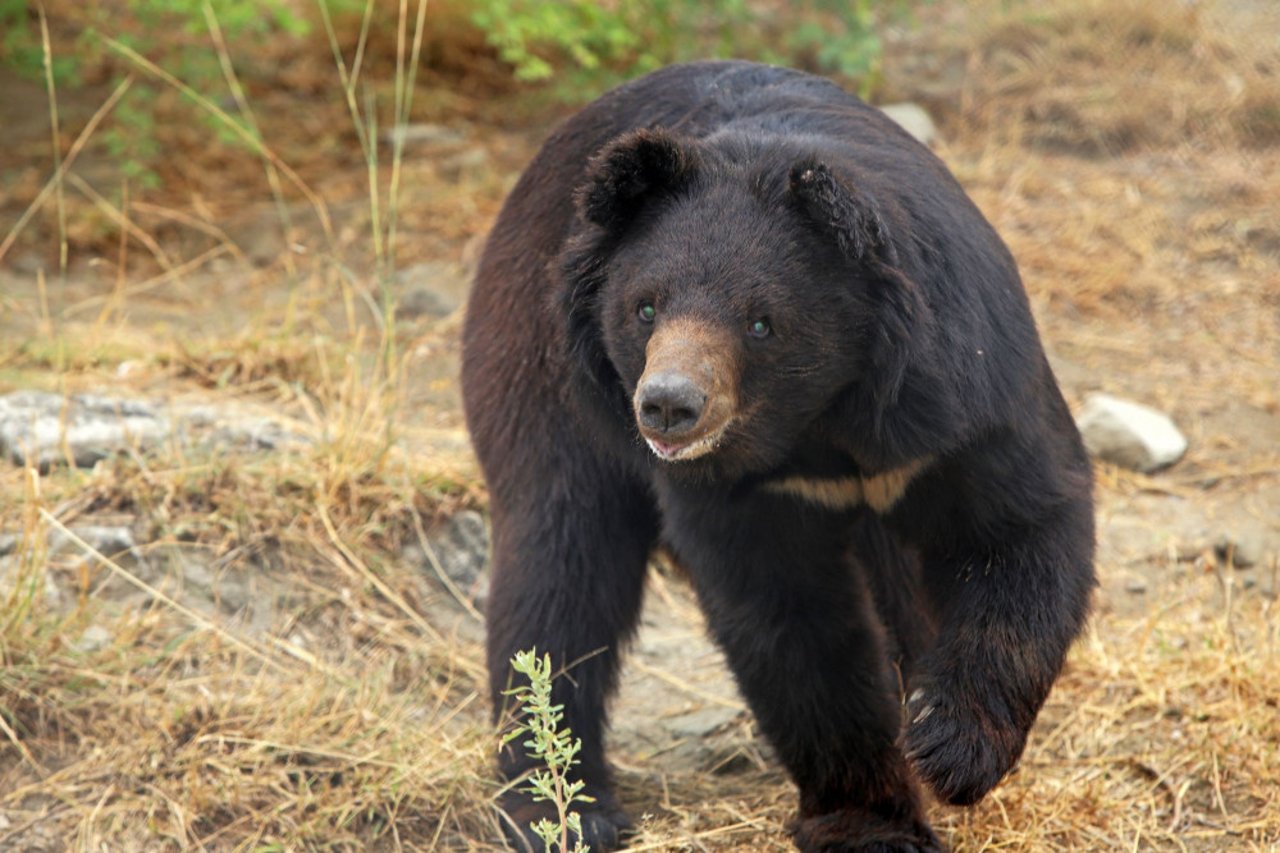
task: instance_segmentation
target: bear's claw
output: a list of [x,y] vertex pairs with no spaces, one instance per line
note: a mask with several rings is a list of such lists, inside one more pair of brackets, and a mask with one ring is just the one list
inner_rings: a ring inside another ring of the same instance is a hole
[[1025,744],[1026,732],[1010,722],[998,722],[1000,716],[973,699],[959,700],[935,690],[916,689],[908,701],[907,710],[910,721],[905,733],[905,753],[921,778],[941,800],[953,805],[970,805],[979,801],[1004,777],[1017,761]]

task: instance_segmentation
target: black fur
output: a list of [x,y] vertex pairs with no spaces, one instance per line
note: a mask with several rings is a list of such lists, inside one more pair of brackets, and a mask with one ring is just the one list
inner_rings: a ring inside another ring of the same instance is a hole
[[677,193],[689,184],[697,170],[698,160],[695,147],[680,144],[670,133],[660,130],[640,130],[623,135],[595,157],[589,169],[589,179],[578,193],[578,205],[584,219],[611,231],[619,230],[635,217],[644,199],[656,193]]
[[[554,692],[583,748],[579,771],[598,800],[584,818],[586,840],[599,850],[615,847],[628,824],[612,793],[603,747],[606,702],[615,684],[620,653],[637,624],[647,557],[662,542],[688,571],[739,685],[801,793],[793,839],[804,850],[939,850],[924,816],[914,778],[953,804],[979,800],[1012,766],[1087,611],[1092,581],[1093,528],[1089,464],[1040,346],[1014,262],[1000,240],[939,161],[875,110],[823,80],[783,69],[731,62],[675,66],[623,86],[581,111],[553,133],[510,196],[485,248],[464,332],[463,385],[468,421],[492,496],[493,554],[488,651],[495,710],[501,720],[513,652],[535,646],[567,669]],[[631,405],[653,330],[675,319],[733,342],[718,364],[733,374],[737,413],[713,452],[688,461],[662,462],[641,442]],[[903,492],[873,509],[800,497],[786,484],[816,480],[872,490],[879,475],[905,468],[919,471]],[[548,808],[513,792],[502,800],[516,838]],[[507,748],[498,761],[504,778],[517,779],[531,764],[518,748]],[[637,321],[639,304],[655,306],[656,321]],[[759,318],[768,318],[768,336],[745,333]]]

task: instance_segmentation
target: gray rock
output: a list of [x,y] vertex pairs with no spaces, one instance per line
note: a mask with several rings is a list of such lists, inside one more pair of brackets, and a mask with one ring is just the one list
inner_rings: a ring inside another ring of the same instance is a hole
[[1238,569],[1250,568],[1264,562],[1267,552],[1265,531],[1256,525],[1225,533],[1214,544],[1214,553],[1223,563],[1227,563]]
[[674,736],[678,738],[701,739],[716,732],[734,721],[743,712],[725,705],[709,704],[700,708],[684,713],[672,716],[662,720],[662,725]]
[[26,275],[35,276],[42,270],[47,269],[44,259],[39,254],[32,252],[27,252],[18,255],[14,258],[11,264],[13,270]]
[[[111,525],[85,525],[69,528],[70,532],[100,554],[109,558],[122,554],[136,556],[137,544],[131,529],[125,526]],[[55,553],[69,551],[82,551],[82,547],[60,530],[53,530],[49,537],[49,548]]]
[[[31,564],[25,559],[26,555],[16,555],[0,557],[0,602],[8,599],[21,584],[23,589],[22,596],[34,591],[31,587],[32,577],[27,569]],[[75,602],[77,595],[67,596],[57,581],[55,572],[40,571],[39,575],[42,581],[43,604],[53,610],[62,610],[69,599]]]
[[446,300],[438,293],[425,288],[416,288],[404,294],[397,307],[398,314],[402,317],[411,319],[423,316],[442,317],[449,315],[457,307]]
[[86,629],[81,636],[73,645],[76,650],[85,653],[96,651],[104,647],[112,640],[113,636],[111,632],[102,626],[94,625]]
[[398,143],[406,146],[413,145],[451,145],[463,142],[466,138],[466,134],[455,128],[433,123],[420,123],[398,126],[386,129],[381,134],[382,141],[389,146]]
[[189,407],[181,413],[180,424],[183,429],[197,429],[210,427],[216,424],[220,414],[217,407],[210,405],[198,405]]
[[305,444],[311,442],[308,438],[288,430],[279,423],[268,418],[254,417],[235,417],[217,425],[208,436],[205,443],[218,447],[233,447],[246,450],[259,451],[275,450],[290,444]]
[[471,147],[442,159],[438,165],[441,176],[450,180],[457,180],[469,173],[476,172],[484,168],[488,163],[488,154],[485,149],[478,147]]
[[44,392],[20,391],[0,398],[0,454],[21,465],[29,461],[44,469],[65,460],[64,439],[77,466],[89,467],[107,456],[128,450],[145,451],[172,438],[187,447],[198,445],[254,451],[275,450],[291,445],[311,443],[311,438],[290,430],[286,424],[259,411],[235,405],[183,404],[161,409],[150,402],[85,393],[68,398]]
[[85,393],[76,395],[72,398],[75,402],[89,411],[113,413],[131,417],[157,417],[154,407],[146,401],[118,398],[100,394]]
[[488,591],[488,578],[484,571],[488,561],[489,541],[488,532],[483,516],[473,510],[463,510],[435,525],[427,534],[428,555],[418,544],[407,545],[402,555],[405,560],[422,566],[428,577],[438,581],[438,574],[441,570],[459,592],[471,599],[478,607],[482,607]]
[[880,106],[881,111],[920,142],[928,147],[938,138],[937,128],[927,111],[922,107],[914,103],[907,102]]
[[1077,418],[1077,424],[1089,453],[1095,457],[1134,470],[1149,473],[1171,465],[1182,457],[1187,448],[1187,441],[1168,417],[1153,408],[1100,393],[1088,396]]
[[19,465],[32,464],[45,469],[66,459],[68,453],[78,467],[88,467],[109,456],[132,449],[143,451],[164,439],[170,432],[169,422],[145,402],[88,394],[69,396],[37,391],[18,391],[0,398],[0,453]]
[[251,587],[254,576],[241,572],[217,572],[210,566],[196,559],[181,557],[176,562],[176,567],[181,574],[186,592],[199,600],[216,604],[229,613],[238,612],[250,607],[255,601]]
[[397,307],[400,316],[409,319],[421,316],[446,316],[459,308],[465,296],[466,277],[457,264],[445,261],[428,261],[409,266],[397,272],[395,279],[397,288],[402,292]]

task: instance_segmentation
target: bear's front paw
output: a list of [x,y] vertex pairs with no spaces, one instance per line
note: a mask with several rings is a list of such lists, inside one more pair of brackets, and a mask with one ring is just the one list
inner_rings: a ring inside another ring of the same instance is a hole
[[[547,849],[545,844],[531,826],[542,819],[556,820],[555,806],[548,802],[532,802],[527,795],[511,793],[500,801],[501,820],[507,843],[512,849],[521,853],[542,853]],[[576,803],[573,810],[580,814],[582,833],[581,843],[594,851],[612,851],[621,848],[623,838],[633,825],[627,816],[607,795],[590,804]],[[573,849],[579,838],[570,833],[569,848]],[[559,844],[553,850],[559,851]]]
[[791,825],[790,831],[797,848],[805,853],[901,853],[941,853],[946,849],[922,818],[888,819],[861,809],[847,809],[809,816],[803,816]]
[[1027,731],[1013,721],[1009,713],[996,707],[999,700],[972,692],[943,690],[931,684],[916,688],[908,699],[905,753],[921,778],[941,800],[953,805],[970,805],[976,803],[1002,779],[1019,758],[1025,744]]

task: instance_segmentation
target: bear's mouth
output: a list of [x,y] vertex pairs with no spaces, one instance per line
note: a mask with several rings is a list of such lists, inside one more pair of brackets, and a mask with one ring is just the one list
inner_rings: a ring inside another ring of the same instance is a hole
[[664,461],[670,462],[691,460],[709,454],[718,447],[730,423],[727,418],[719,427],[700,437],[689,440],[673,441],[651,437],[641,432],[643,438],[654,454]]

